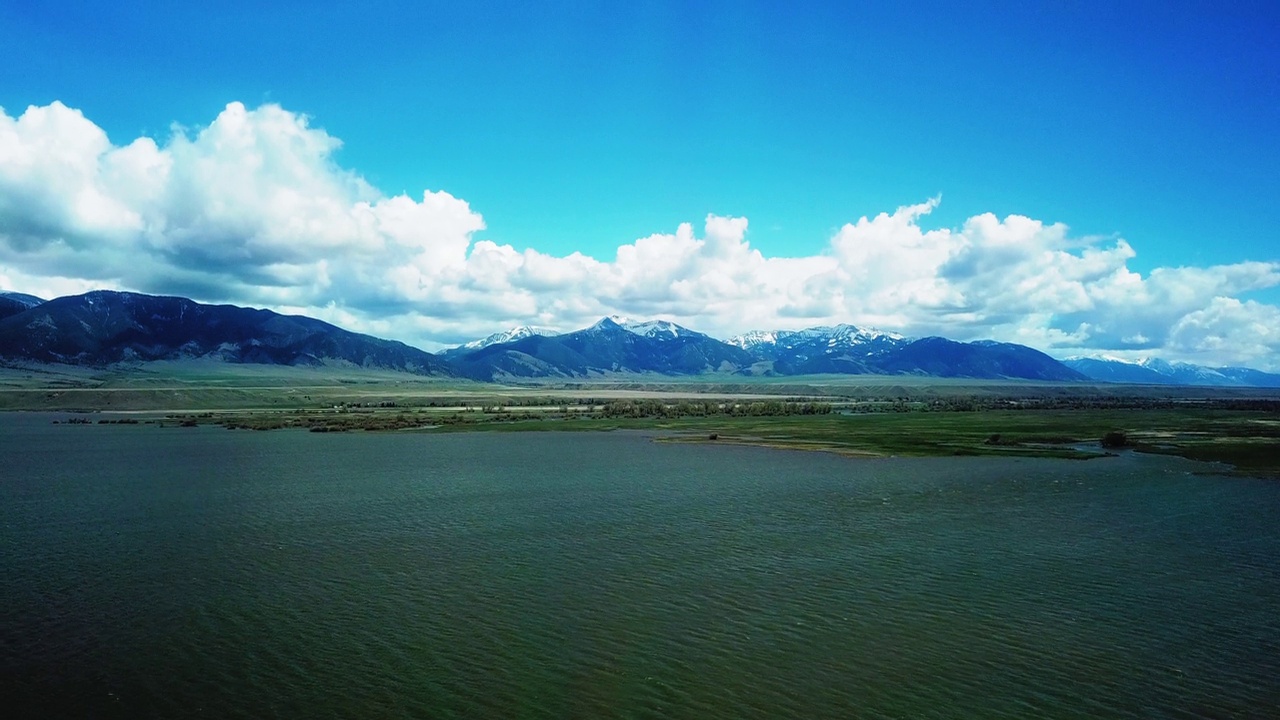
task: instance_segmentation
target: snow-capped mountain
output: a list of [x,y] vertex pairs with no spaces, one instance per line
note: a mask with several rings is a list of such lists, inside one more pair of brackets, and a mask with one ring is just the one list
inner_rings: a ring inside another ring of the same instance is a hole
[[1181,362],[1170,362],[1157,358],[1128,359],[1103,355],[1066,358],[1062,362],[1093,380],[1103,382],[1227,387],[1234,386],[1280,387],[1280,375],[1273,374],[1247,368],[1212,368]]
[[895,333],[845,324],[831,326],[818,326],[795,331],[783,330],[755,331],[730,338],[727,343],[744,349],[760,361],[772,361],[775,371],[788,374],[827,373],[831,372],[854,373],[874,372],[872,360],[908,344],[904,337]]
[[518,326],[505,331],[498,332],[477,340],[471,341],[445,352],[450,353],[466,352],[480,349],[492,345],[513,342],[530,336],[554,336],[560,333],[550,329],[533,326]]
[[770,346],[778,344],[778,333],[786,333],[792,331],[766,331],[756,330],[728,338],[725,342],[748,351],[759,346]]
[[795,331],[784,330],[762,331],[753,331],[729,338],[726,342],[752,352],[758,348],[794,348],[802,345],[806,346],[825,347],[831,349],[851,349],[873,344],[895,344],[903,342],[905,338],[900,334],[846,324],[832,326],[817,326]]
[[657,373],[669,375],[686,375],[710,372],[738,372],[750,367],[754,358],[740,349],[666,321],[635,322],[619,317],[605,317],[588,328],[550,337],[528,337],[450,356],[464,376],[484,380],[523,377],[584,377],[609,373]]
[[1156,358],[1143,358],[1136,364],[1171,378],[1179,384],[1198,385],[1210,385],[1237,384],[1218,370],[1193,364],[1180,362],[1172,363]]
[[641,336],[656,339],[674,339],[680,337],[707,337],[706,335],[665,320],[636,321],[623,316],[611,315],[596,323],[593,327],[603,327],[602,323],[615,325],[632,333]]
[[450,356],[461,375],[483,380],[523,377],[580,377],[612,373],[654,373],[684,375],[710,372],[779,375],[837,374],[916,375],[979,378],[1013,378],[1073,382],[1083,381],[1086,377],[1038,351],[1023,346],[992,342],[962,343],[935,337],[912,341],[894,333],[844,324],[793,331],[756,331],[723,342],[664,320],[639,321],[611,315],[584,329],[552,337],[527,337]]

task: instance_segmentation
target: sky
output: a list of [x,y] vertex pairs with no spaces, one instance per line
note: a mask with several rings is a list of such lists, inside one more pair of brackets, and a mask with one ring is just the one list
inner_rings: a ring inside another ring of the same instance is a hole
[[304,314],[433,350],[523,323],[570,331],[608,314],[668,319],[713,335],[846,322],[905,333],[1021,342],[1058,356],[1106,354],[1280,370],[1280,240],[1274,213],[1280,182],[1280,7],[1274,3],[1102,2],[844,3],[622,3],[226,2],[214,4],[99,2],[0,3],[0,288],[50,297],[100,288],[169,294]]

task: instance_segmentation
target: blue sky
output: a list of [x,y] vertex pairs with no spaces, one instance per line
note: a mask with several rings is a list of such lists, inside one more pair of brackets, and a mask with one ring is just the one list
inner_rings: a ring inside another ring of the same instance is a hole
[[[470,237],[559,257],[576,251],[609,262],[619,247],[690,222],[699,233],[708,215],[750,218],[746,241],[767,258],[804,258],[831,252],[831,240],[845,224],[941,196],[942,203],[914,220],[921,229],[955,229],[982,213],[1066,224],[1071,238],[1108,245],[1121,238],[1135,250],[1124,267],[1145,277],[1158,269],[1280,261],[1274,214],[1280,174],[1280,7],[1273,3],[900,3],[618,3],[227,3],[213,5],[73,2],[0,5],[0,104],[10,116],[57,101],[80,112],[120,147],[147,135],[164,148],[177,122],[193,137],[232,103],[277,105],[342,143],[327,161],[360,176],[385,196],[441,191],[466,201],[484,222]],[[1223,296],[1275,306],[1280,293],[1266,280],[1233,285]],[[549,317],[545,307],[533,312],[489,313],[493,323]],[[350,306],[352,321],[371,327],[355,302],[340,297],[319,305]],[[421,337],[464,333],[415,320]],[[9,277],[39,277],[11,255]],[[282,298],[277,304],[311,308],[313,303]]]

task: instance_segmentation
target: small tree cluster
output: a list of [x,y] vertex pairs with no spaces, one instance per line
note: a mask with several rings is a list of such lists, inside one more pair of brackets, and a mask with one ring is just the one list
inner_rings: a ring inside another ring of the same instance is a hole
[[1122,448],[1129,444],[1125,433],[1120,431],[1112,431],[1105,434],[1101,440],[1101,444],[1103,448]]
[[787,402],[774,400],[745,403],[702,401],[683,401],[671,403],[653,399],[636,400],[615,400],[602,405],[600,417],[611,418],[664,418],[726,416],[764,416],[819,415],[832,413],[832,404],[817,402]]

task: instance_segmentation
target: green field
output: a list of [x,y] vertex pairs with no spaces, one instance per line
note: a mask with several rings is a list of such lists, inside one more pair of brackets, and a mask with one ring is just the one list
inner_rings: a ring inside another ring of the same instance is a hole
[[[977,455],[1088,458],[1110,451],[1129,449],[1232,464],[1240,473],[1280,475],[1280,393],[1272,390],[1004,382],[903,377],[821,376],[782,379],[708,375],[700,378],[613,377],[582,381],[499,385],[339,367],[318,369],[184,362],[103,371],[47,366],[0,369],[0,409],[66,412],[65,420],[115,421],[126,419],[159,426],[215,424],[237,429],[307,429],[315,431],[407,431],[424,432],[634,429],[652,431],[668,442],[719,442],[835,452],[855,456],[948,456]],[[1111,432],[1124,433],[1125,446],[1103,450],[1099,439]],[[804,404],[821,404],[824,414],[796,414]]]
[[[972,412],[901,412],[819,416],[677,418],[673,419],[530,421],[480,423],[475,427],[502,430],[591,429],[622,428],[659,430],[669,433],[668,441],[739,443],[796,449],[823,450],[858,456],[958,456],[974,455],[1087,458],[1114,451],[1133,450],[1176,455],[1192,459],[1231,464],[1244,473],[1280,474],[1280,416],[1272,412],[1187,407],[1178,409],[985,410]],[[1123,432],[1128,443],[1124,447],[1107,449],[1099,442],[1108,432]]]

